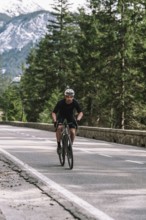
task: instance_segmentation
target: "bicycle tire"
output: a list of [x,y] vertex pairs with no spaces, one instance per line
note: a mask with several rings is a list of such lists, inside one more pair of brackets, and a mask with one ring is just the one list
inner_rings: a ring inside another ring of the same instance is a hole
[[73,169],[74,160],[73,159],[73,154],[72,143],[70,138],[67,134],[66,137],[66,141],[65,139],[66,143],[66,148],[67,154],[68,164],[70,169]]
[[59,158],[61,166],[64,166],[65,162],[65,148],[64,141],[64,137],[62,137],[61,142],[61,150],[59,154]]

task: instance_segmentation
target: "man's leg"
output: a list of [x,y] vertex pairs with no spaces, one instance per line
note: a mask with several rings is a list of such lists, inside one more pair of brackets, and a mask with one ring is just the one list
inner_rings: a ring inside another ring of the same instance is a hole
[[58,154],[61,147],[60,141],[61,139],[62,125],[58,125],[57,130],[56,128],[56,132],[57,146],[57,152]]
[[76,133],[76,129],[74,128],[70,128],[70,135],[72,143],[73,144],[75,137]]
[[71,117],[67,119],[68,123],[70,123],[69,128],[70,126],[70,135],[72,143],[73,144],[75,138],[77,127],[77,123],[74,117]]

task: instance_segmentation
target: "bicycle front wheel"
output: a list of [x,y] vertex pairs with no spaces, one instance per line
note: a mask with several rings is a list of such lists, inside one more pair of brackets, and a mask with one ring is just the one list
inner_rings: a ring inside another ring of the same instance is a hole
[[69,168],[72,169],[73,167],[73,162],[74,162],[73,158],[73,154],[72,143],[70,138],[67,134],[66,139],[66,149],[68,162]]
[[60,163],[63,167],[65,163],[65,149],[64,140],[64,136],[63,139],[61,141],[61,149],[59,153],[59,157]]

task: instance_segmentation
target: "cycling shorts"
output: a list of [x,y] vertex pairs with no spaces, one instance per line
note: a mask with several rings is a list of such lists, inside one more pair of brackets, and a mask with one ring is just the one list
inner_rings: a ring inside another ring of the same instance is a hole
[[67,120],[67,123],[69,123],[69,128],[75,128],[76,130],[77,126],[77,123],[74,117],[66,117],[68,118],[64,117],[58,116],[57,121],[58,126],[59,124],[63,124],[64,120]]

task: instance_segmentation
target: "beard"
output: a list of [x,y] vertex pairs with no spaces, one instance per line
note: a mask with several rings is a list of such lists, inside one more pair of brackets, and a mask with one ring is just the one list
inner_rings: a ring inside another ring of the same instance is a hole
[[66,104],[71,104],[73,100],[66,100]]

